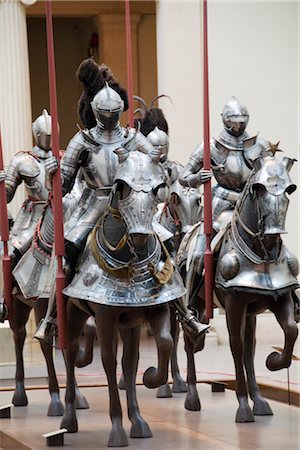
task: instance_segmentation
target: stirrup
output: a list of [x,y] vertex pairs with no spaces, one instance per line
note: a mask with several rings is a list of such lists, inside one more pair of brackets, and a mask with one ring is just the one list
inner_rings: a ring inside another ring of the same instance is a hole
[[43,318],[40,322],[33,336],[33,338],[37,339],[40,341],[42,341],[51,346],[53,345],[53,339],[54,337],[57,333],[57,327],[55,323],[48,319]]

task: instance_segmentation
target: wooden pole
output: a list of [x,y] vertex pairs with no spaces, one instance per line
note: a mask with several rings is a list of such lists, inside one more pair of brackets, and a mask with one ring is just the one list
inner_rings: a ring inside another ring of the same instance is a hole
[[[62,259],[65,252],[63,225],[62,190],[60,167],[53,176],[53,202],[54,224],[54,242],[55,254],[57,258],[56,292],[58,335],[58,348],[62,349],[66,348],[66,303],[62,291],[65,286],[65,275],[63,269]],[[47,39],[48,61],[48,72],[50,100],[50,107],[52,123],[52,152],[58,161],[60,160],[60,151],[58,125],[57,98],[54,50],[52,16],[52,11],[51,0],[46,0],[46,17]]]
[[129,126],[132,127],[134,126],[133,98],[133,80],[132,57],[132,51],[131,32],[130,9],[130,0],[125,0],[125,17],[126,39],[126,44],[127,66],[127,83],[128,89],[127,87],[128,92],[129,108],[128,115],[129,113]]
[[[13,315],[12,306],[13,306],[12,299],[12,281],[11,264],[11,260],[8,252],[9,230],[8,220],[7,203],[7,198],[6,193],[5,182],[0,182],[0,206],[1,210],[0,219],[0,227],[1,239],[3,243],[3,254],[2,258],[3,278],[3,290],[4,302],[7,307],[8,311],[9,318],[11,319]],[[2,144],[1,131],[0,129],[0,170],[4,170],[4,165]]]
[[[205,291],[206,317],[209,319],[213,317],[213,285],[214,281],[213,276],[214,272],[213,267],[213,254],[211,250],[212,218],[212,205],[211,182],[210,180],[204,183],[204,232],[206,236],[206,247],[204,257],[205,281]],[[210,148],[210,133],[209,110],[209,85],[208,78],[209,74],[208,63],[208,47],[207,12],[207,0],[203,0],[203,79],[204,83],[203,88],[204,109],[203,113],[204,117],[204,155],[203,168],[208,171],[211,167]]]

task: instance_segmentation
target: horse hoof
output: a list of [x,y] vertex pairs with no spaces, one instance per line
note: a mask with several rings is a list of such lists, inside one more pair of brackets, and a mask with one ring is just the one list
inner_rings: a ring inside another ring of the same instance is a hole
[[15,391],[12,401],[13,405],[17,407],[27,406],[28,404],[28,399],[26,394],[25,391],[19,392],[20,391]]
[[67,429],[67,432],[70,433],[74,433],[78,432],[78,425],[77,418],[75,418],[69,419],[68,417],[64,417],[61,422],[60,429],[64,429],[63,428]]
[[143,376],[143,382],[146,387],[150,389],[156,388],[162,384],[160,383],[158,383],[157,380],[157,369],[153,367],[149,367],[145,372]]
[[51,402],[48,409],[47,416],[51,417],[58,416],[63,416],[64,412],[64,407],[61,401],[58,402]]
[[118,386],[118,387],[120,390],[124,390],[126,389],[124,375],[122,374],[119,381]]
[[123,428],[117,430],[113,429],[112,428],[109,438],[108,443],[108,447],[124,447],[129,445],[128,442],[128,440],[125,432]]
[[253,422],[255,421],[253,412],[252,411],[249,406],[247,407],[239,407],[236,414],[235,422],[240,423]]
[[283,361],[282,354],[277,352],[272,352],[267,358],[266,362],[266,366],[270,371],[274,371],[279,370],[284,368],[288,368],[290,366],[290,362]]
[[273,415],[273,412],[269,404],[266,400],[262,399],[260,399],[255,401],[253,407],[253,411],[254,415],[260,416]]
[[89,409],[89,404],[87,400],[83,394],[79,391],[76,392],[75,401],[75,409]]
[[86,355],[84,351],[80,349],[78,353],[77,358],[75,364],[76,367],[80,368],[85,367],[92,363],[93,359],[93,356],[91,355]]
[[172,390],[173,393],[183,393],[187,392],[187,385],[185,381],[181,378],[177,380],[176,379],[173,383]]
[[133,438],[150,438],[153,436],[149,426],[143,419],[141,419],[132,424],[132,425],[130,433],[130,437]]
[[156,396],[158,398],[170,398],[174,395],[172,395],[172,391],[169,384],[165,384],[165,385],[160,386],[157,391]]
[[186,410],[193,411],[200,411],[201,409],[201,404],[196,386],[195,384],[190,384],[188,385],[187,386],[187,393],[184,406]]
[[201,403],[199,398],[198,395],[190,396],[192,395],[187,394],[184,405],[185,409],[189,410],[190,411],[200,411],[201,409]]

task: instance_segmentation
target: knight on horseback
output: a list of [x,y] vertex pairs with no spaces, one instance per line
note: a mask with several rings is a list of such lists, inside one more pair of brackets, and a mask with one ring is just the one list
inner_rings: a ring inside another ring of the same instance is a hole
[[[221,240],[227,225],[230,221],[236,203],[240,197],[244,187],[252,170],[252,161],[261,155],[267,154],[269,146],[267,142],[256,135],[251,137],[246,130],[249,119],[248,109],[233,96],[224,107],[221,115],[224,127],[218,138],[213,138],[210,144],[212,170],[203,170],[203,143],[196,147],[191,156],[188,163],[180,173],[179,182],[184,186],[190,186],[197,187],[209,180],[213,175],[217,182],[213,188],[213,198],[212,203],[213,215],[212,219],[215,238],[211,245],[217,245]],[[193,269],[189,273],[195,272],[202,275],[204,263],[205,236],[201,225],[191,237],[194,241],[193,251],[189,258]]]
[[[71,140],[61,161],[62,187],[63,195],[67,194],[72,189],[77,173],[81,169],[87,185],[75,213],[65,225],[66,251],[66,267],[68,282],[72,279],[76,269],[76,262],[84,247],[88,236],[106,209],[114,178],[120,158],[114,151],[121,148],[126,152],[136,149],[154,158],[161,155],[161,150],[155,148],[142,133],[134,129],[122,127],[119,122],[120,116],[124,109],[124,105],[128,106],[127,93],[115,79],[108,67],[104,65],[99,67],[94,61],[89,59],[82,63],[78,71],[79,79],[83,80],[83,74],[94,72],[98,78],[98,87],[101,86],[93,97],[92,101],[87,106],[88,98],[82,98],[81,109],[84,125],[89,117],[88,126],[94,125],[90,129],[80,130]],[[180,315],[195,335],[202,334],[208,326],[202,326],[194,316],[183,306],[179,310]],[[54,157],[49,160],[46,169],[47,185],[51,186],[53,173],[57,170],[58,165]],[[40,327],[44,328],[54,313],[49,311]],[[89,96],[92,88],[86,83],[86,94],[90,88]],[[95,120],[91,119],[91,110]],[[39,335],[38,329],[35,335]]]
[[33,122],[32,127],[33,134],[36,144],[31,151],[21,151],[14,155],[6,172],[0,171],[0,182],[5,182],[7,197],[7,203],[11,202],[18,188],[24,181],[27,197],[21,207],[10,231],[10,255],[13,268],[20,258],[30,246],[36,224],[41,216],[48,197],[48,191],[45,185],[45,164],[48,158],[52,156],[51,147],[51,118],[45,108],[41,115]]

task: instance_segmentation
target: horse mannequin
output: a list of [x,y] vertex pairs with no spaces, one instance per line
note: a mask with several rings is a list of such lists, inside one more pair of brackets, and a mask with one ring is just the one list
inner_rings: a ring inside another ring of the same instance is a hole
[[78,428],[74,403],[75,388],[74,379],[74,369],[78,347],[78,340],[87,317],[91,315],[95,317],[103,364],[108,380],[110,399],[110,416],[113,423],[107,446],[117,447],[129,445],[122,423],[122,413],[116,376],[117,337],[119,329],[123,342],[122,368],[125,380],[129,418],[132,423],[130,436],[138,438],[153,436],[148,425],[141,416],[137,404],[135,383],[138,361],[140,326],[143,321],[149,321],[158,349],[158,368],[149,367],[144,374],[143,381],[148,388],[155,388],[167,382],[168,374],[168,364],[173,344],[170,329],[169,302],[185,294],[185,290],[179,274],[173,267],[167,251],[153,232],[152,221],[158,202],[164,201],[166,194],[165,176],[158,160],[136,150],[129,151],[125,148],[115,150],[119,158],[119,164],[115,177],[108,208],[93,231],[81,259],[77,274],[63,293],[69,296],[68,307],[68,347],[66,351],[67,369],[66,407],[61,426],[72,432],[76,432]]
[[[269,355],[266,361],[267,368],[273,371],[290,367],[293,349],[298,334],[298,330],[294,315],[294,304],[293,299],[294,291],[298,286],[298,262],[295,256],[290,253],[282,242],[281,234],[285,232],[285,220],[289,201],[287,195],[295,191],[296,187],[291,181],[289,172],[295,160],[284,158],[281,162],[275,158],[277,147],[271,146],[270,156],[258,157],[253,163],[254,167],[242,195],[235,208],[232,219],[225,233],[218,256],[215,277],[215,292],[219,303],[225,310],[231,350],[235,364],[236,376],[236,393],[239,405],[235,418],[236,422],[254,422],[254,415],[273,415],[272,411],[268,403],[262,396],[256,381],[254,367],[256,315],[268,309],[273,312],[284,333],[285,341],[282,353],[274,352]],[[186,400],[186,409],[196,409],[198,395],[195,388],[195,368],[192,360],[187,373],[191,383],[189,395]],[[202,286],[199,292],[200,299],[194,299],[195,305],[200,304],[199,308],[203,311],[204,294]],[[248,402],[248,389],[250,397],[254,404],[252,412]],[[248,383],[247,389],[246,376]]]

